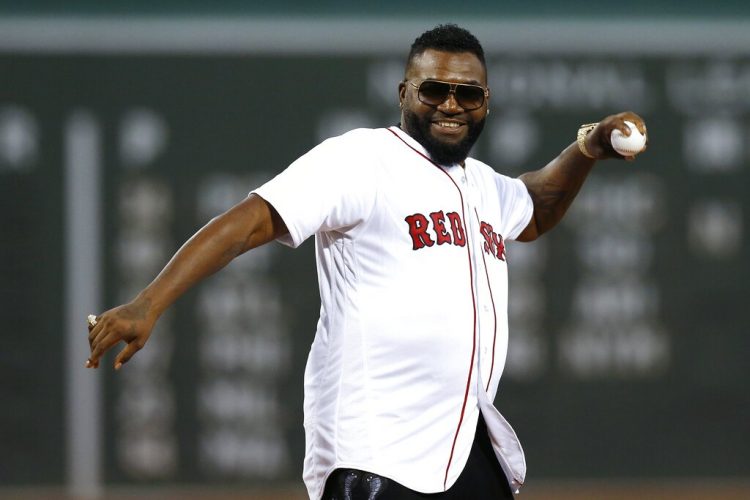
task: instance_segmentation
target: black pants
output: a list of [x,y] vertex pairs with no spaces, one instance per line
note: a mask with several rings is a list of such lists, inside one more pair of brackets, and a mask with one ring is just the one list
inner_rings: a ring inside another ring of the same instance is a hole
[[480,413],[476,434],[467,463],[455,484],[445,492],[430,494],[416,492],[390,479],[364,471],[349,469],[336,469],[327,480],[322,500],[415,500],[419,499],[440,500],[493,500],[513,499],[513,495],[507,480],[498,463],[491,445],[484,420]]

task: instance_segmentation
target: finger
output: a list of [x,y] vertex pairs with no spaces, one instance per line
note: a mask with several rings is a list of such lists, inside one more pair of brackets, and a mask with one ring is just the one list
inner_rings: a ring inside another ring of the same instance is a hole
[[98,337],[95,342],[94,348],[89,358],[89,362],[92,364],[98,364],[99,359],[110,349],[122,339],[114,332],[109,332],[100,339]]
[[[87,361],[87,366],[92,365],[91,367],[98,367],[99,362],[98,358],[95,354],[100,347],[102,342],[106,336],[106,333],[102,327],[97,334],[97,337],[90,342],[90,353],[89,357]],[[99,356],[104,353],[102,352]]]
[[135,353],[139,351],[141,347],[140,347],[136,341],[128,343],[125,348],[118,354],[115,360],[114,367],[115,370],[119,370],[123,364],[129,361]]
[[103,329],[103,326],[101,322],[97,320],[97,324],[93,327],[88,324],[88,340],[91,347],[97,335],[101,333]]
[[92,352],[99,343],[105,338],[107,334],[107,330],[99,323],[96,327],[96,331],[91,334],[95,334],[92,341],[91,340],[90,345]]
[[[97,316],[97,322],[93,328],[89,323],[88,328],[89,331],[88,336],[88,340],[90,348],[90,353],[93,353],[96,345],[96,341],[97,337],[103,333],[104,329],[102,323]],[[98,368],[99,362],[92,359],[92,356],[90,355],[85,364],[85,368]]]
[[624,114],[623,119],[631,122],[634,124],[641,134],[646,135],[647,133],[647,129],[644,120],[640,116],[632,112],[628,112]]
[[618,123],[616,127],[624,136],[628,137],[631,135],[631,131],[630,127],[626,124],[624,120],[623,120]]

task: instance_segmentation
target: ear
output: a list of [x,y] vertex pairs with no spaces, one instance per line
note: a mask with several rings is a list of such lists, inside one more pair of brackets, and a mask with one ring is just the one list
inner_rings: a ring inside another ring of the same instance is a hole
[[404,103],[406,96],[406,81],[404,80],[399,83],[398,87],[399,99],[399,108],[403,108]]

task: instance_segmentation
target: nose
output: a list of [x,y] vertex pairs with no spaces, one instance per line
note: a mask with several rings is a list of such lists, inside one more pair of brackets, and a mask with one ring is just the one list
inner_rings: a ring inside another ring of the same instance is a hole
[[462,112],[463,108],[459,104],[456,99],[455,94],[455,89],[451,88],[446,99],[436,108],[446,114],[457,114]]

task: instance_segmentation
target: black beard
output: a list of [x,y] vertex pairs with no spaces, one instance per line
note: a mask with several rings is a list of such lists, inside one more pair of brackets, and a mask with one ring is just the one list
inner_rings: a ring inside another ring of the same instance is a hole
[[485,119],[477,122],[467,123],[468,131],[466,137],[456,144],[449,144],[441,141],[432,135],[430,131],[431,123],[429,119],[419,116],[409,110],[404,110],[403,114],[405,131],[422,145],[427,151],[434,162],[441,165],[447,165],[458,164],[464,162],[474,144],[480,135],[484,127]]

